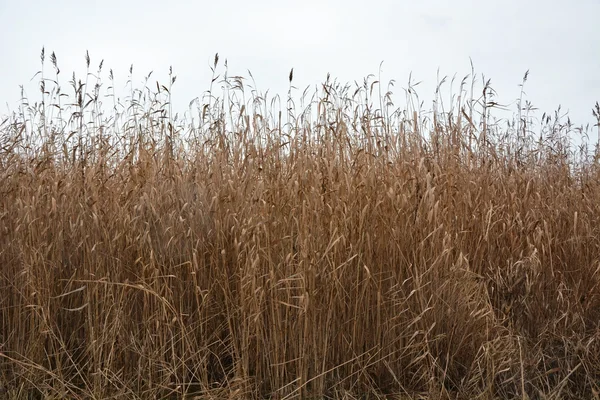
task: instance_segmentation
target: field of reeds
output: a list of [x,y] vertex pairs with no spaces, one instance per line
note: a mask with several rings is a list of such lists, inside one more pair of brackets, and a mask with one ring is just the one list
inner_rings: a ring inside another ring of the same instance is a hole
[[[138,88],[131,68],[126,99],[116,98],[113,71],[91,70],[81,78],[60,73],[56,56],[43,53],[36,101],[23,94],[20,107],[0,122],[0,398],[15,399],[573,399],[600,399],[600,152],[561,111],[540,115],[521,97],[510,120],[494,119],[498,106],[490,83],[473,75],[453,83],[459,90],[449,103],[437,96],[432,108],[424,111],[413,86],[402,89],[369,76],[361,84],[345,85],[328,77],[315,93],[296,96],[291,71],[289,98],[271,99],[256,90],[252,77],[227,76],[227,69],[215,55],[211,88],[191,102],[187,114],[173,114],[170,96],[180,82],[155,83],[149,75]],[[400,109],[392,103],[392,91],[407,95]],[[600,120],[598,103],[592,112]]]

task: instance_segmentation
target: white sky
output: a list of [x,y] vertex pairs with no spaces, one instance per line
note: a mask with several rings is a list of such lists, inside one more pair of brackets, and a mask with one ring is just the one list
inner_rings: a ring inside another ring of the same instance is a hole
[[457,75],[458,81],[471,72],[469,57],[473,60],[476,72],[490,78],[501,102],[510,103],[518,97],[521,80],[526,70],[531,70],[525,89],[528,99],[542,111],[553,112],[560,103],[576,124],[594,123],[591,110],[595,102],[600,100],[600,0],[547,1],[387,0],[358,1],[354,0],[301,0],[292,2],[283,0],[226,1],[84,1],[56,0],[52,1],[0,0],[0,115],[17,108],[20,84],[25,84],[30,98],[38,101],[37,80],[29,81],[40,68],[39,54],[43,45],[46,49],[47,72],[53,72],[48,59],[52,51],[56,52],[64,92],[74,69],[83,80],[85,51],[89,49],[93,72],[104,58],[105,85],[109,68],[114,70],[117,86],[125,87],[129,67],[133,62],[135,83],[140,84],[147,72],[154,71],[152,78],[166,84],[170,64],[177,78],[174,89],[176,111],[185,112],[188,102],[209,88],[211,72],[208,67],[217,51],[223,61],[228,58],[229,75],[247,75],[246,70],[251,70],[260,91],[277,92],[286,98],[289,70],[294,67],[294,85],[300,89],[323,82],[328,72],[342,82],[362,81],[368,74],[378,74],[381,60],[383,81],[396,80],[395,92],[398,106],[404,106],[404,91],[411,70],[415,81],[424,81],[417,89],[426,109],[431,108],[438,67],[441,77]]

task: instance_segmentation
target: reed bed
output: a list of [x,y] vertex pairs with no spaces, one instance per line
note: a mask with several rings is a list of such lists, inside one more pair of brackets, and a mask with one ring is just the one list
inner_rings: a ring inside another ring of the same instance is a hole
[[[362,84],[344,85],[328,77],[314,94],[294,98],[293,70],[287,102],[257,92],[251,78],[231,77],[215,55],[211,88],[191,103],[184,117],[173,114],[170,95],[178,83],[171,72],[167,84],[154,83],[148,75],[139,89],[130,68],[129,96],[120,102],[115,95],[113,71],[104,80],[102,65],[92,74],[86,53],[87,74],[82,81],[73,76],[63,93],[56,56],[41,53],[40,100],[32,104],[24,94],[20,108],[0,122],[0,392],[7,398],[94,399],[194,398],[199,399],[519,399],[600,398],[600,154],[560,111],[536,119],[532,104],[520,99],[513,121],[493,119],[496,104],[490,82],[472,76],[459,82],[458,94],[445,104],[438,95],[431,110],[424,111],[413,86],[405,88],[406,104],[401,110],[392,103],[393,81],[387,86],[370,75]],[[582,138],[576,146],[568,138],[579,133]]]

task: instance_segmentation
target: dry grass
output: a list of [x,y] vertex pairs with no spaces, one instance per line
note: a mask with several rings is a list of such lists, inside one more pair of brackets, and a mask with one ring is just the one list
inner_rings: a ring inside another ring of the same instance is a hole
[[[368,77],[360,87],[343,86],[329,79],[313,99],[289,100],[283,112],[239,77],[226,78],[226,98],[217,98],[210,90],[194,102],[184,121],[170,112],[171,88],[148,81],[122,104],[114,97],[104,98],[101,71],[82,82],[72,78],[70,98],[60,93],[56,59],[52,54],[53,76],[40,70],[41,101],[32,105],[24,95],[20,109],[2,121],[0,149],[0,387],[6,398],[170,398],[509,399],[597,398],[600,387],[600,174],[597,154],[568,144],[567,135],[575,129],[557,115],[543,117],[534,136],[531,104],[519,104],[515,122],[495,122],[489,114],[495,106],[489,82],[474,96],[464,80],[452,104],[435,103],[431,112],[421,110],[413,87],[407,89],[407,110],[395,110],[388,88]],[[106,92],[112,94],[112,70]]]

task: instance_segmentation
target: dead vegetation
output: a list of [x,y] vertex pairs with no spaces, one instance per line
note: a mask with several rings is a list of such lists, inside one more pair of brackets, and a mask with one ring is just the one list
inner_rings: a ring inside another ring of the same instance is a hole
[[211,90],[192,103],[184,119],[174,116],[169,103],[174,76],[167,85],[153,84],[149,75],[138,90],[130,69],[130,96],[121,103],[114,95],[112,70],[106,83],[101,71],[70,82],[69,97],[61,91],[56,57],[51,54],[52,75],[40,70],[41,101],[32,105],[24,95],[20,109],[2,120],[0,149],[0,383],[7,398],[161,398],[510,399],[598,398],[600,387],[600,178],[597,149],[571,145],[567,136],[577,130],[558,113],[536,120],[530,104],[519,101],[514,121],[493,121],[494,97],[489,81],[464,80],[450,105],[437,98],[432,111],[423,112],[413,86],[406,87],[406,109],[396,109],[391,100],[391,86],[367,77],[362,85],[342,85],[329,78],[312,98],[289,99],[282,108],[241,77],[219,78],[218,56],[214,58],[214,81],[227,88],[223,98]]

